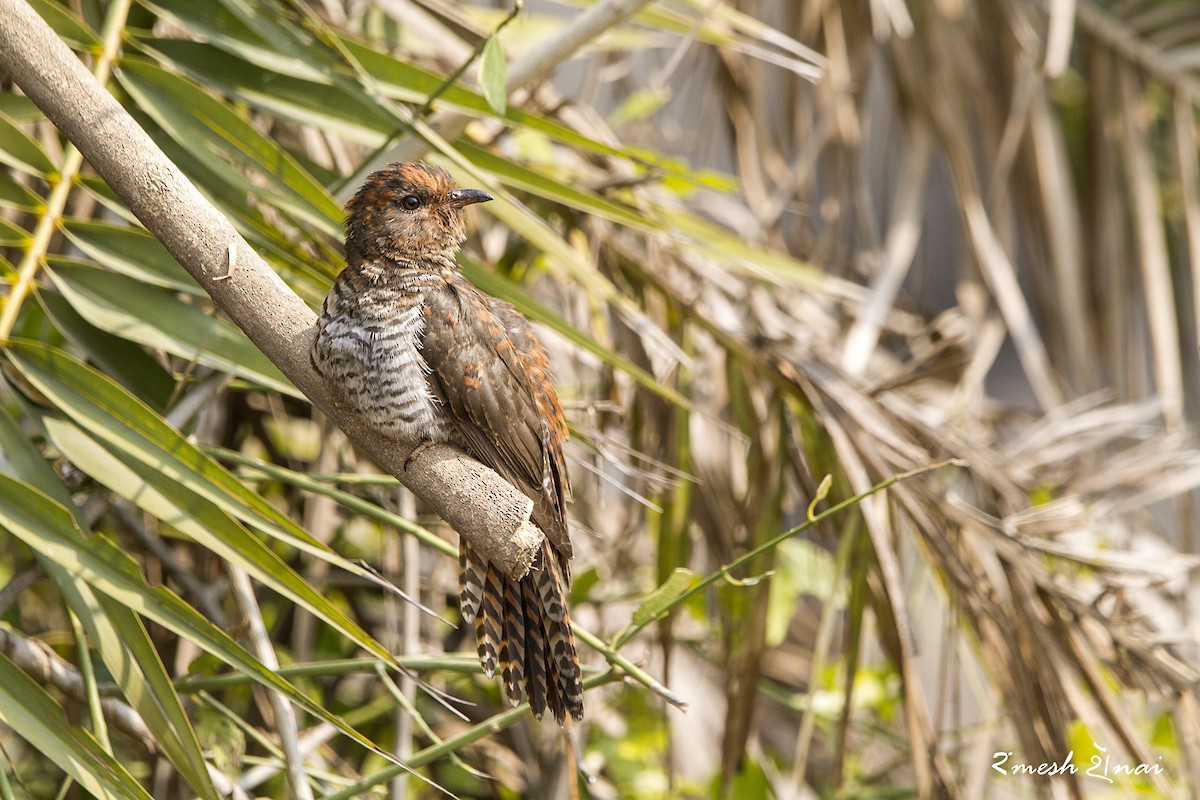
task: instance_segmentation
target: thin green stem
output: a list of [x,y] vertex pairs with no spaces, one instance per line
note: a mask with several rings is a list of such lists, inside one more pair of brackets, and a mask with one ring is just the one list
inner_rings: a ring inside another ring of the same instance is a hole
[[[833,640],[833,634],[840,618],[837,596],[846,579],[847,567],[857,539],[861,534],[861,529],[856,526],[848,535],[844,535],[839,543],[836,561],[836,570],[828,601],[823,604],[813,655],[810,675],[816,676],[822,674]],[[792,777],[794,781],[802,781],[804,776],[817,717],[810,712],[802,716],[794,751]],[[813,705],[813,699],[820,687],[820,682],[814,679],[809,681],[803,707],[810,710]],[[851,700],[847,697],[847,706]]]
[[113,753],[111,740],[109,734],[107,721],[104,715],[94,669],[85,632],[82,624],[73,611],[69,615],[79,660],[79,670],[85,691],[93,733],[101,748],[110,754]]
[[[388,673],[387,666],[381,662],[377,662],[376,672],[386,690],[396,703],[409,717],[424,736],[436,744],[441,744],[445,741],[433,730],[423,716],[412,702]],[[451,761],[457,766],[468,771],[473,771],[455,754],[451,754]]]
[[603,656],[609,663],[634,680],[659,695],[678,708],[686,709],[688,703],[644,670],[619,653],[615,647],[610,646],[598,637],[572,622],[572,627],[577,637]]
[[247,739],[262,747],[271,758],[281,765],[284,761],[284,754],[281,748],[262,730],[245,719],[243,715],[237,713],[207,692],[200,692],[197,696],[198,700],[226,719],[235,727],[241,731]]
[[[322,678],[357,673],[371,673],[382,667],[390,667],[383,660],[369,659],[339,659],[282,666],[275,672],[280,676],[288,679],[297,678]],[[440,670],[458,672],[482,672],[476,658],[465,655],[425,655],[419,656],[396,657],[396,661],[402,668],[414,671]],[[254,679],[242,673],[230,673],[219,675],[183,678],[175,681],[174,686],[180,694],[189,694],[204,691],[213,691],[234,686],[254,683]]]
[[[500,22],[489,36],[484,38],[477,44],[472,53],[434,92],[429,95],[425,101],[413,114],[414,120],[422,120],[431,112],[433,103],[452,86],[475,61],[479,59],[488,41],[499,34],[504,28],[518,16],[523,7],[522,0],[516,0],[513,8]],[[393,133],[393,137],[398,136],[399,131]],[[389,145],[395,139],[391,138]]]

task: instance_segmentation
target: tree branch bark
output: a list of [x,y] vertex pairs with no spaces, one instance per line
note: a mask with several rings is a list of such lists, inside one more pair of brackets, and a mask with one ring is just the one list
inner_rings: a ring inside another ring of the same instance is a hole
[[338,388],[326,382],[312,367],[308,353],[315,333],[316,315],[255,252],[218,209],[208,202],[24,0],[0,0],[0,64],[39,108],[80,151],[144,226],[165,245],[219,307],[317,407],[332,419],[361,450],[394,476],[509,576],[517,579],[528,572],[544,536],[529,520],[533,502],[485,466],[456,449],[439,445],[414,451],[415,443],[383,439],[353,410]]

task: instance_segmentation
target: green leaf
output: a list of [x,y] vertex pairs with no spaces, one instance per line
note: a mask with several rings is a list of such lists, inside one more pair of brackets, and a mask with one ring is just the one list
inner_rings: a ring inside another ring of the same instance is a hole
[[73,464],[113,491],[208,549],[226,561],[238,566],[264,585],[286,597],[329,624],[349,639],[385,659],[390,657],[389,651],[377,642],[273,552],[221,509],[180,484],[163,477],[160,471],[114,449],[101,445],[72,423],[47,417],[43,422],[52,441]]
[[98,202],[131,227],[140,230],[140,224],[135,215],[126,208],[123,203],[103,179],[96,175],[90,174],[76,175],[77,185],[95,198]]
[[[128,468],[135,460],[143,480],[150,480],[143,467],[155,471],[164,482],[155,484],[159,490],[174,492],[170,499],[193,514],[212,513],[199,508],[195,498],[181,492],[186,489],[230,515],[275,538],[357,576],[375,580],[367,570],[336,555],[215,462],[152,411],[104,375],[50,347],[18,338],[9,343],[8,355],[20,372],[72,421],[115,454],[119,453]],[[348,622],[339,626],[347,637],[389,663],[395,663],[388,651]],[[219,519],[205,517],[207,524],[219,525]],[[170,486],[165,480],[179,485],[179,489]],[[289,590],[304,591],[294,585]]]
[[390,116],[364,95],[351,95],[327,82],[313,81],[274,72],[209,44],[171,39],[139,38],[140,45],[205,85],[224,92],[263,111],[344,137],[354,142],[375,146],[379,145],[395,126]]
[[28,485],[0,474],[0,524],[31,548],[42,552],[78,580],[195,644],[264,687],[278,692],[315,717],[330,724],[371,751],[391,761],[392,757],[337,717],[299,691],[289,682],[266,667],[225,633],[164,587],[150,587],[140,574],[135,563],[103,535],[95,535],[85,538],[66,509]]
[[498,176],[506,185],[524,190],[554,202],[631,227],[657,233],[659,228],[646,214],[615,203],[589,190],[579,188],[566,176],[553,176],[514,162],[497,154],[491,150],[473,144],[465,138],[456,143],[456,148],[472,163]]
[[699,253],[726,261],[740,268],[753,277],[761,279],[763,273],[792,285],[819,287],[826,278],[821,271],[782,252],[747,244],[743,239],[718,225],[687,212],[661,209],[664,225],[675,232],[677,238]]
[[284,55],[277,43],[273,44],[257,32],[242,15],[232,13],[223,3],[199,2],[192,0],[142,0],[143,4],[205,42],[209,42],[230,53],[276,73],[321,82],[328,82],[323,71],[314,67],[311,60]]
[[26,134],[6,115],[0,113],[0,163],[6,164],[21,171],[43,177],[55,174],[58,168],[44,151],[39,144]]
[[835,604],[840,611],[846,604],[845,591],[835,594],[839,579],[837,563],[831,554],[812,541],[801,539],[791,539],[778,546],[773,578],[770,585],[767,610],[765,639],[769,647],[778,646],[784,639],[792,619],[795,615],[799,598],[806,594],[816,597],[828,604]]
[[492,109],[499,115],[504,115],[507,109],[507,62],[498,36],[493,34],[487,41],[483,49],[480,65],[480,83],[484,97]]
[[[126,699],[140,714],[164,754],[198,795],[209,800],[217,798],[196,737],[173,684],[141,620],[131,611],[103,595],[96,595],[87,584],[78,581],[45,553],[34,549],[33,554],[54,582],[81,623],[105,666],[121,688]],[[9,414],[0,408],[0,455],[4,472],[22,480],[75,514],[70,494],[42,455]],[[76,512],[76,523],[82,523],[81,518]]]
[[642,627],[659,618],[670,610],[689,588],[694,577],[692,571],[682,568],[676,568],[663,584],[656,590],[634,610],[632,617],[632,625],[638,628]]
[[105,752],[90,734],[68,723],[61,708],[47,692],[14,664],[6,655],[0,654],[0,721],[10,727],[36,750],[47,756],[92,796],[109,800],[152,800],[151,795],[132,777],[121,763]]
[[198,160],[188,151],[160,130],[153,120],[133,109],[132,114],[139,123],[155,140],[170,160],[184,172],[235,225],[251,245],[284,275],[303,278],[306,283],[292,287],[315,303],[323,298],[341,261],[340,253],[331,249],[327,243],[328,239],[306,229],[292,230],[281,228],[275,218],[268,220],[265,212],[255,204],[248,203],[245,192],[232,187],[221,175]]
[[[328,192],[285,150],[232,111],[227,104],[213,97],[187,78],[169,72],[146,60],[126,57],[117,76],[142,110],[153,118],[174,139],[233,186],[316,228],[332,238],[341,235],[341,208]],[[256,176],[256,180],[245,177],[243,173]]]
[[216,462],[206,456],[147,406],[124,390],[109,378],[55,349],[37,342],[15,339],[8,344],[8,355],[20,372],[70,418],[101,441],[112,445],[161,471],[245,522],[307,552],[327,552],[328,548],[315,540],[260,496],[249,489]]
[[[315,48],[305,46],[310,37],[270,4],[255,0],[218,0],[219,4],[226,9],[267,44],[273,52],[295,56],[299,64],[309,66],[321,53]],[[306,62],[302,55],[309,56],[310,61]],[[212,4],[206,4],[207,10]]]
[[202,309],[179,300],[171,293],[113,273],[91,267],[59,263],[48,271],[59,290],[79,315],[93,325],[121,337],[246,379],[262,386],[296,397],[304,397],[241,331],[223,318],[206,314]]
[[38,211],[44,204],[44,200],[12,177],[7,171],[0,171],[0,206],[27,212]]
[[14,122],[40,122],[46,119],[44,115],[34,102],[26,96],[9,93],[0,93],[0,116],[6,117]]
[[84,50],[98,49],[101,43],[98,35],[93,29],[67,10],[62,4],[45,0],[27,0],[34,9],[57,34],[75,49]]
[[143,229],[124,225],[69,218],[63,221],[63,230],[69,240],[89,257],[111,270],[149,284],[199,296],[206,296],[196,282],[157,239]]
[[26,231],[2,218],[0,218],[0,247],[23,247],[31,240],[31,235]]
[[[263,43],[257,39],[242,40],[232,27],[221,27],[221,36],[205,33],[210,41],[198,42],[138,35],[138,44],[206,86],[220,90],[259,109],[299,123],[312,126],[375,147],[396,129],[396,122],[365,89],[353,93],[324,74],[307,74],[281,65],[266,56]],[[683,162],[647,148],[614,147],[581,134],[561,124],[510,105],[502,116],[512,127],[536,131],[557,141],[600,154],[625,157],[642,166],[661,171],[666,178],[683,184],[727,192],[735,188],[727,176],[692,170]],[[388,98],[419,105],[442,86],[445,77],[420,68],[347,36],[339,40]],[[492,108],[482,95],[458,84],[448,87],[438,99],[437,106],[482,116],[492,115]],[[186,0],[175,0],[176,8],[195,8],[201,16],[200,5]],[[205,30],[198,22],[188,22],[188,30]]]
[[[35,293],[48,315],[60,331],[108,374],[157,411],[163,411],[175,388],[176,382],[157,361],[138,345],[93,326],[77,314],[61,294],[48,288],[38,288]],[[59,259],[52,259],[51,263],[64,263]]]

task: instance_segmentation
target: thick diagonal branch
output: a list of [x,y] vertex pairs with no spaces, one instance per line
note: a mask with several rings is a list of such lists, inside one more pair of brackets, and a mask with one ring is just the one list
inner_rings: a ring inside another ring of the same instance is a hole
[[247,244],[220,211],[207,201],[24,0],[0,0],[0,64],[41,110],[80,151],[141,222],[165,245],[215,302],[310,400],[330,417],[363,452],[409,487],[421,500],[471,542],[472,546],[516,579],[528,572],[543,535],[529,520],[532,502],[491,470],[457,450],[439,445],[413,452],[414,443],[400,443],[380,437],[312,367],[308,352],[314,334],[315,314]]

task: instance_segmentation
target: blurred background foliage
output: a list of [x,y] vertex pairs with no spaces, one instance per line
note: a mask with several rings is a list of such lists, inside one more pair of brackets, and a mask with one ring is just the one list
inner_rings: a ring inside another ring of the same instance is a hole
[[[468,277],[539,323],[573,427],[574,615],[586,642],[587,720],[566,733],[505,708],[457,631],[455,537],[357,454],[230,323],[10,81],[0,96],[0,257],[9,287],[0,318],[6,384],[0,414],[0,797],[780,797],[1192,797],[1200,785],[1197,614],[1200,209],[1196,103],[1200,95],[1200,6],[1189,0],[805,0],[615,0],[511,5],[412,0],[29,0],[169,155],[301,296],[316,307],[340,266],[341,204],[372,164],[422,157],[498,197],[474,214],[462,262]],[[813,515],[897,475],[952,459],[833,515]],[[1013,765],[1060,764],[1072,754],[1080,775],[1013,775]],[[1111,784],[1082,771],[1105,756]]]

